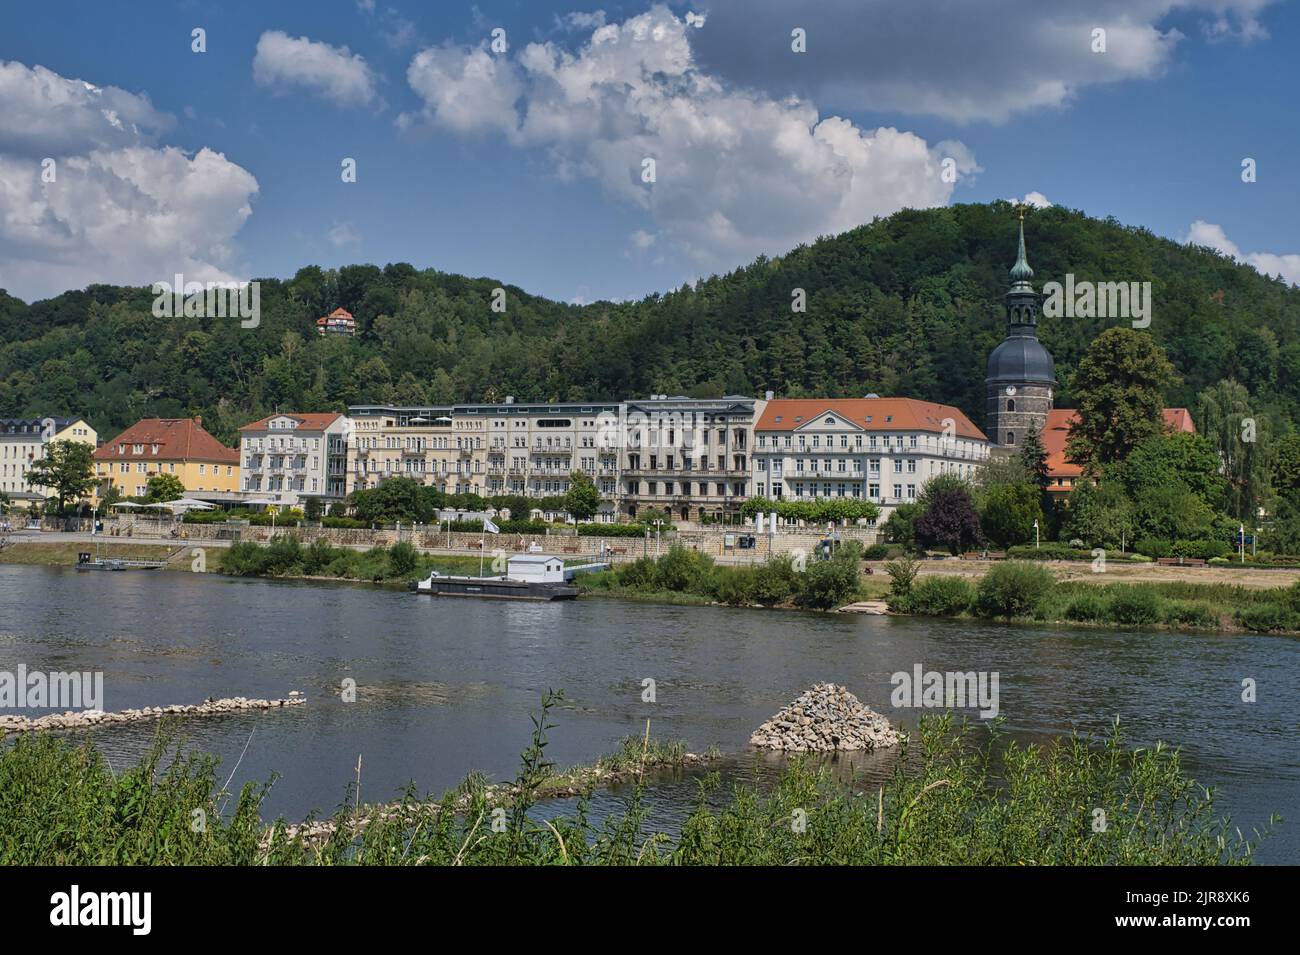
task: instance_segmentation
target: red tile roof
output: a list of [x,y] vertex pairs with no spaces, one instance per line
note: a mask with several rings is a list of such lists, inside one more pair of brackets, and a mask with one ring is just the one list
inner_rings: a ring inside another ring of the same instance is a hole
[[336,318],[345,320],[345,322],[354,322],[354,315],[341,307],[339,307],[327,316],[316,319],[316,325],[324,325],[328,324],[328,320]]
[[830,411],[852,422],[865,430],[878,431],[915,431],[944,432],[944,419],[952,419],[957,436],[979,440],[987,440],[986,435],[975,426],[965,414],[955,407],[911,398],[817,398],[813,399],[776,399],[769,401],[756,427],[755,431],[793,431],[813,421]]
[[[1078,420],[1077,411],[1073,409],[1055,409],[1049,412],[1042,436],[1043,444],[1047,453],[1047,464],[1050,477],[1079,477],[1082,472],[1081,466],[1065,459],[1065,449],[1071,425]],[[1195,425],[1187,408],[1164,408],[1163,415],[1166,431],[1195,433]]]
[[270,415],[241,427],[240,432],[263,432],[271,430],[268,426],[270,421],[282,417],[289,417],[299,422],[298,430],[313,431],[321,431],[328,427],[342,416],[337,413],[300,413],[284,412]]
[[[201,418],[162,419],[158,418],[146,418],[139,421],[113,439],[102,444],[94,453],[95,460],[191,460],[234,465],[239,464],[239,452],[222,444],[201,426]],[[144,449],[140,454],[133,451],[133,445],[141,445]],[[152,453],[152,445],[159,445],[157,454]],[[118,445],[124,446],[124,451],[119,454]]]

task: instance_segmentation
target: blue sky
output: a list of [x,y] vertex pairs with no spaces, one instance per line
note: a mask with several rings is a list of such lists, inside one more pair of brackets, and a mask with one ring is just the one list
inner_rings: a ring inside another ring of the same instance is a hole
[[[303,265],[399,261],[503,281],[561,300],[640,297],[902,208],[1028,196],[1209,244],[1300,283],[1300,200],[1295,90],[1300,87],[1300,16],[1294,3],[1259,0],[985,0],[837,0],[795,5],[779,0],[715,0],[698,4],[482,2],[472,5],[343,0],[206,3],[3,3],[0,36],[0,286],[28,300],[96,281],[148,284],[181,271],[189,278],[289,276]],[[1241,161],[1258,162],[1258,182],[1242,183]],[[357,160],[356,183],[340,180],[345,157]],[[645,157],[657,162],[655,183],[639,180]],[[793,28],[806,31],[806,53],[791,51]],[[191,51],[195,27],[206,30],[206,53]],[[945,157],[961,172],[956,184],[942,181]],[[489,46],[497,28],[506,31],[504,53]],[[54,160],[55,181],[42,180],[42,160]],[[1097,28],[1106,30],[1106,52],[1093,50]]]

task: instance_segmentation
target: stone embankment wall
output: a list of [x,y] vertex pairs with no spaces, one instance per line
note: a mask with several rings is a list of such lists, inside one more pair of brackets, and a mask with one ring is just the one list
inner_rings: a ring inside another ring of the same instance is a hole
[[[224,544],[233,538],[267,544],[276,536],[292,535],[305,546],[318,539],[353,548],[388,547],[401,539],[424,551],[479,553],[481,541],[489,554],[498,549],[508,554],[527,552],[534,544],[544,552],[564,556],[604,558],[617,563],[665,553],[675,541],[726,563],[762,562],[770,555],[803,554],[810,558],[827,535],[823,529],[787,528],[777,533],[759,535],[746,528],[713,528],[681,529],[661,538],[580,536],[574,533],[481,535],[477,533],[439,531],[435,525],[388,526],[371,529],[328,528],[315,525],[274,528],[241,523],[223,524],[194,524],[135,517],[105,521],[103,540],[107,543],[126,540],[145,542],[156,539],[169,543],[214,541]],[[855,540],[868,547],[877,541],[874,528],[852,527],[836,531],[841,540]],[[754,548],[739,548],[741,536],[754,536]]]

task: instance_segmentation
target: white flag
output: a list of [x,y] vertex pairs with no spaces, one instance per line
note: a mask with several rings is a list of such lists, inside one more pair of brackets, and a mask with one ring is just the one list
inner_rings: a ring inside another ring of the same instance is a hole
[[485,532],[495,534],[500,533],[499,529],[491,519],[485,517],[483,520],[483,528]]

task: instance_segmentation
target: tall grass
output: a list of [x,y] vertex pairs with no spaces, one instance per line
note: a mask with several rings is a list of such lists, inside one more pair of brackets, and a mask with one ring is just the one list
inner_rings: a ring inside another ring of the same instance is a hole
[[[633,786],[620,811],[593,822],[588,794],[545,820],[532,811],[556,774],[545,754],[556,695],[547,694],[508,799],[475,776],[437,801],[417,797],[412,787],[386,812],[366,815],[351,784],[323,837],[313,838],[279,821],[265,826],[257,815],[268,786],[245,785],[236,797],[221,791],[214,758],[175,751],[169,763],[163,737],[137,766],[117,776],[92,746],[51,737],[20,739],[0,753],[0,864],[544,865],[1049,864],[1213,865],[1251,862],[1255,846],[1215,814],[1213,796],[1185,776],[1177,752],[1160,746],[1128,751],[1118,728],[1098,745],[1075,736],[1044,746],[1010,743],[995,729],[978,731],[945,717],[924,717],[912,752],[901,753],[889,782],[875,789],[844,783],[811,758],[797,759],[768,792],[743,784],[723,793],[717,773],[703,777],[697,804],[675,839],[651,827],[643,782]],[[625,767],[639,759],[634,742],[618,758]]]

